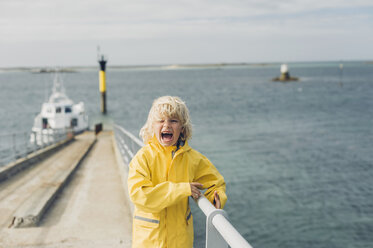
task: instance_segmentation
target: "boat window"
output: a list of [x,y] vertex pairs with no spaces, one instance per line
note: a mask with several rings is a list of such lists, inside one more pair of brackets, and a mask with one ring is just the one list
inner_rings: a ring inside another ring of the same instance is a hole
[[76,118],[72,118],[74,119],[71,119],[71,126],[73,127],[78,126],[78,120]]
[[67,106],[69,107],[65,107],[65,113],[71,113],[72,111],[71,107]]
[[42,118],[42,128],[44,129],[48,128],[49,124],[48,126],[48,119],[46,118]]
[[56,113],[61,113],[61,107],[57,107],[56,109]]

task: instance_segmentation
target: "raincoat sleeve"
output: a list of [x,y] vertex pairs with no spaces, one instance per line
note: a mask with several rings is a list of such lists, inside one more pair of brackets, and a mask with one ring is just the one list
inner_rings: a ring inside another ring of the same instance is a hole
[[132,160],[129,166],[128,185],[129,195],[132,201],[138,209],[148,212],[153,213],[159,212],[165,208],[172,205],[181,200],[191,195],[191,191],[189,182],[175,183],[167,181],[154,185],[148,165],[146,155],[140,151]]
[[206,198],[214,205],[214,191],[218,191],[217,192],[220,198],[221,204],[222,209],[227,201],[227,196],[225,192],[226,190],[226,185],[223,177],[218,171],[214,165],[205,157],[201,154],[202,158],[197,167],[194,181],[203,184],[203,188],[207,189],[205,193]]

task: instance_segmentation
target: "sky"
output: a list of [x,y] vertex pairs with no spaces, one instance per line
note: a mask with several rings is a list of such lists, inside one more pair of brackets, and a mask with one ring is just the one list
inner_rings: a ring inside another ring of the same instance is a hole
[[31,0],[0,0],[0,67],[43,66],[91,66],[97,64],[97,46],[100,46],[100,51],[108,57],[108,65],[151,65],[225,63],[256,63],[275,62],[373,60],[373,0],[290,0],[286,1],[270,0],[149,0]]

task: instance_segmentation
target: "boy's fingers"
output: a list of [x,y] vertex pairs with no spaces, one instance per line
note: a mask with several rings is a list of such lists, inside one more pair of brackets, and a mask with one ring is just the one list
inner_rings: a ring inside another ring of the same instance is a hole
[[220,198],[217,192],[215,190],[214,194],[215,202],[215,207],[218,209],[222,208],[221,207]]
[[203,184],[196,182],[191,182],[193,183],[189,183],[196,187],[202,189],[203,188]]
[[203,185],[199,183],[195,182],[191,182],[190,184],[191,188],[191,195],[194,199],[198,199],[201,195],[201,193],[199,189],[200,187],[201,189]]
[[197,189],[193,189],[192,192],[194,194],[200,194],[199,190]]
[[201,193],[194,183],[190,183],[191,187],[191,190],[192,196],[194,199],[198,199],[201,195]]
[[198,191],[199,192],[195,191],[194,191],[192,192],[192,196],[194,199],[198,199],[200,197],[201,193]]

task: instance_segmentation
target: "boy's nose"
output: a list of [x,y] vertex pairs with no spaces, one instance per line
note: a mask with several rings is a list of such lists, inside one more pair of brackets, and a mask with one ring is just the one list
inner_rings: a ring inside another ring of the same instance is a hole
[[167,127],[171,126],[171,124],[170,126],[171,122],[166,120],[165,122],[164,120],[164,126]]

